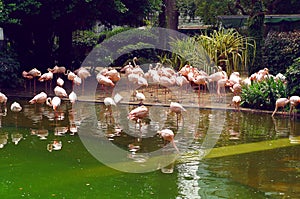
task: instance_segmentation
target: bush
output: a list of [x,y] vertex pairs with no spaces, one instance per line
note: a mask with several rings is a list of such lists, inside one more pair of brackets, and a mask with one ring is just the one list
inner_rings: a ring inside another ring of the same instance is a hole
[[17,60],[16,58],[16,54],[11,51],[5,50],[0,52],[0,87],[1,89],[5,88],[15,88],[21,81],[18,76],[20,68],[20,64]]
[[286,86],[281,80],[275,81],[273,77],[271,77],[261,82],[253,82],[251,86],[243,86],[241,95],[242,101],[241,106],[248,108],[261,109],[270,110],[274,109],[276,100],[282,97],[286,97]]
[[286,74],[285,75],[287,78],[287,92],[289,96],[298,95],[300,95],[300,61],[300,57],[296,58],[298,59],[295,59],[293,64],[286,70]]
[[300,56],[300,31],[290,32],[277,32],[273,31],[268,33],[263,49],[263,59],[264,67],[268,67],[271,72],[271,73],[275,74],[280,73],[285,73],[288,66],[292,65],[294,59],[295,59]]

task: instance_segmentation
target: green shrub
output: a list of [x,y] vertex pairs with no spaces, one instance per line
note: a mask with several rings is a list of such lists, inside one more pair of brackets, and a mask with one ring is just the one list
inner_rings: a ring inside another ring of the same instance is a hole
[[293,64],[286,70],[286,74],[285,75],[287,78],[287,92],[289,96],[298,95],[300,95],[300,61],[300,57],[296,58],[298,59],[295,59]]
[[241,105],[244,107],[249,108],[259,109],[270,110],[274,109],[276,100],[282,97],[286,97],[286,86],[283,82],[279,80],[277,81],[272,77],[271,77],[261,82],[253,82],[251,86],[243,86],[241,95],[242,101]]
[[277,32],[273,31],[268,33],[263,49],[263,59],[264,67],[268,67],[272,74],[283,73],[287,72],[286,71],[287,67],[291,66],[293,62],[293,60],[300,56],[300,31],[288,32]]
[[7,50],[4,50],[0,52],[0,88],[2,89],[11,88],[15,88],[21,81],[21,80],[18,76],[18,75],[20,72],[20,64],[17,60],[16,58],[16,54],[12,52]]

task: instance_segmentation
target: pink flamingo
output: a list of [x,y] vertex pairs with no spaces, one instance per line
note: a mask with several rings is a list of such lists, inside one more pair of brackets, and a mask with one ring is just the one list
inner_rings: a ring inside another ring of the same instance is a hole
[[50,81],[50,85],[49,86],[51,90],[52,85],[53,73],[50,71],[48,71],[48,72],[41,75],[38,80],[41,82],[45,82],[45,90],[47,90],[47,81]]
[[32,77],[34,81],[34,96],[36,93],[36,77],[41,76],[41,73],[38,69],[35,68],[31,69],[26,75],[26,71],[23,71],[23,74],[28,77],[28,76],[32,76]]
[[84,93],[84,83],[85,79],[86,79],[91,76],[90,72],[85,68],[84,67],[80,67],[80,68],[74,71],[79,77],[82,81],[82,96]]
[[287,98],[280,98],[276,100],[275,109],[272,114],[273,117],[276,112],[277,112],[278,108],[283,108],[291,101]]
[[[149,112],[148,108],[146,106],[142,105],[143,106],[140,106],[130,111],[130,113],[128,115],[128,119],[135,121],[137,121],[135,122],[141,124],[141,120],[146,117],[148,116]],[[141,128],[141,125],[139,125],[139,128]]]
[[109,78],[105,76],[100,73],[98,73],[96,77],[97,81],[102,87],[102,89],[103,87],[105,91],[107,91],[106,88],[106,86],[109,86],[114,87],[115,85]]
[[177,118],[177,128],[178,126],[179,115],[183,116],[182,115],[182,112],[186,112],[186,109],[179,103],[175,102],[171,102],[170,105],[170,111],[175,113]]
[[61,98],[64,97],[68,97],[67,93],[65,89],[59,86],[56,86],[54,89],[54,91],[55,95]]
[[163,138],[164,142],[167,141],[171,143],[172,143],[173,147],[175,148],[178,153],[179,151],[174,141],[174,134],[172,130],[168,129],[164,129],[162,130],[157,131],[157,135],[158,134]]
[[111,69],[107,71],[105,75],[106,76],[113,82],[115,83],[119,81],[121,77],[119,72],[115,69]]
[[[29,80],[33,79],[33,76],[28,73],[29,72],[23,71],[22,74],[23,77]],[[31,81],[29,81],[30,93],[31,91]],[[25,91],[27,91],[26,88],[27,88],[26,83],[26,81],[24,85]]]
[[[290,107],[289,114],[291,114],[296,106],[300,103],[300,97],[298,96],[292,96],[289,98],[290,102]],[[293,115],[294,117],[294,114]]]
[[37,104],[35,103],[41,104],[45,103],[47,98],[47,94],[44,92],[40,92],[40,93],[33,97],[29,102],[31,104]]

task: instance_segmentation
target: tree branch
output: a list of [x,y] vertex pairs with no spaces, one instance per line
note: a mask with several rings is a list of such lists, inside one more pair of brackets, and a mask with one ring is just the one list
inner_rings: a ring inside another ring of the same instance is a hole
[[249,13],[248,14],[242,6],[240,2],[240,0],[236,0],[235,4],[235,8],[239,9],[242,13],[244,15],[248,15]]

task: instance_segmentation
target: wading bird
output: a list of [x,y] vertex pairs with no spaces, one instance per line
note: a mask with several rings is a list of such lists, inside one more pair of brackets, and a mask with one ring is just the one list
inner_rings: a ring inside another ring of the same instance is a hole
[[0,103],[4,105],[5,106],[7,102],[7,98],[8,99],[6,95],[0,92]]
[[170,111],[175,113],[177,118],[177,128],[178,126],[179,115],[183,116],[182,115],[182,112],[186,112],[186,109],[180,104],[176,102],[171,102],[170,105]]
[[140,106],[130,111],[130,113],[128,115],[128,119],[135,121],[137,122],[135,123],[139,123],[139,127],[141,130],[141,120],[148,116],[149,111],[147,107],[143,105],[141,106]]
[[293,117],[294,115],[293,109],[294,111],[294,109],[300,102],[300,97],[298,96],[292,96],[289,98],[290,102],[290,107],[289,114],[291,114],[293,112]]
[[116,104],[114,100],[110,97],[106,97],[104,100],[104,104],[106,107],[106,111],[108,111],[110,116],[112,116],[112,106],[116,106]]
[[282,108],[282,109],[291,101],[287,98],[280,98],[276,100],[275,109],[272,114],[273,117],[276,112],[277,112],[278,108]]
[[59,86],[56,86],[54,89],[54,91],[55,95],[61,98],[64,97],[68,97],[66,90]]
[[239,96],[233,96],[232,101],[232,103],[235,109],[236,110],[240,111],[240,109],[241,97]]
[[[20,112],[22,109],[21,105],[17,102],[13,102],[11,105],[10,110],[11,108],[11,111],[16,113]],[[17,114],[16,115],[16,128],[17,126]]]
[[78,68],[78,69],[74,71],[77,75],[82,81],[82,96],[84,93],[84,85],[85,79],[91,76],[90,72],[85,68],[83,67],[82,67]]
[[[157,135],[158,134],[163,138],[164,142],[168,141],[168,142],[172,143],[173,147],[175,148],[178,153],[179,151],[174,141],[174,134],[172,130],[168,129],[164,129],[162,130],[157,131]],[[164,144],[166,144],[165,142]]]
[[30,104],[34,104],[38,103],[41,104],[45,103],[47,98],[47,94],[44,92],[40,92],[40,93],[34,96],[29,102]]
[[139,93],[136,89],[135,94],[135,96],[138,101],[140,102],[139,105],[143,105],[143,101],[146,99],[144,94],[140,92]]

